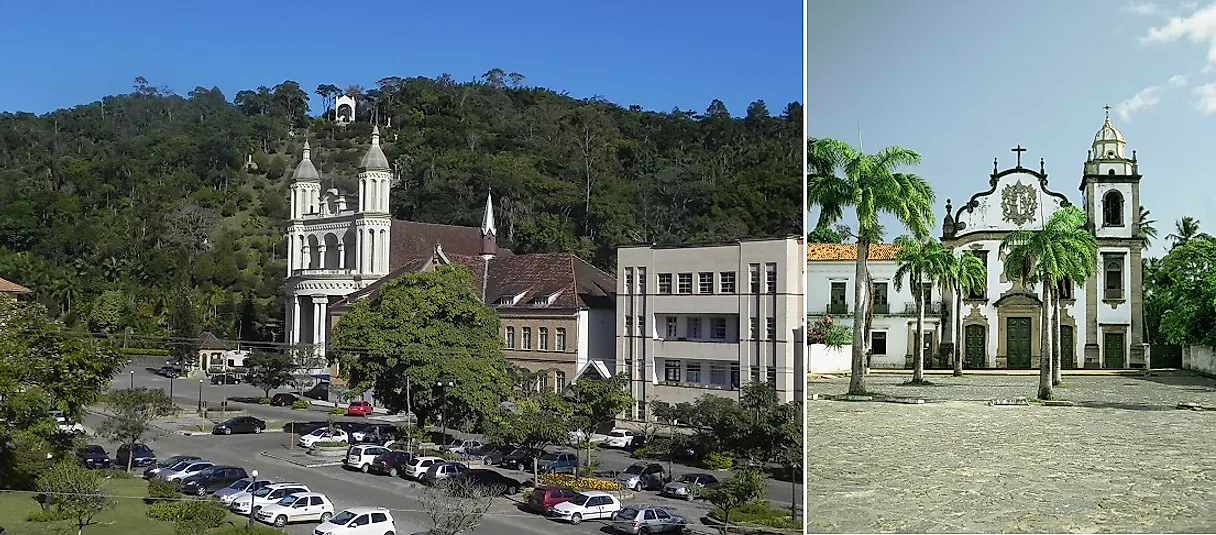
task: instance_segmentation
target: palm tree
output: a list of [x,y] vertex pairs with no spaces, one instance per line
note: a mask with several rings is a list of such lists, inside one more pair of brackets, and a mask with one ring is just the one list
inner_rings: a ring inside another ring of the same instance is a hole
[[1028,288],[1033,284],[1041,284],[1040,353],[1040,379],[1037,398],[1050,401],[1053,394],[1053,380],[1058,373],[1052,369],[1058,366],[1058,351],[1054,351],[1052,327],[1054,318],[1052,302],[1060,281],[1069,277],[1079,277],[1073,280],[1087,280],[1086,271],[1092,272],[1097,253],[1097,240],[1086,228],[1086,214],[1076,207],[1070,206],[1054,212],[1043,227],[1038,230],[1021,229],[1011,232],[1001,241],[1001,251],[1005,252],[1005,274],[1012,280],[1018,280]]
[[1189,241],[1193,239],[1210,239],[1209,235],[1200,231],[1200,223],[1198,219],[1190,216],[1185,216],[1175,224],[1176,231],[1166,237],[1172,241],[1171,248],[1186,244]]
[[938,279],[944,270],[942,263],[944,256],[940,243],[931,238],[919,239],[908,236],[900,236],[894,242],[897,247],[896,259],[899,264],[893,278],[894,288],[900,292],[904,280],[907,280],[914,300],[917,316],[913,358],[913,377],[910,384],[924,384],[924,305],[929,295],[925,295],[926,290],[931,293],[931,282]]
[[963,376],[960,343],[962,303],[963,297],[984,287],[987,283],[987,275],[985,263],[968,250],[957,254],[943,247],[940,251],[942,256],[939,262],[942,271],[938,274],[938,281],[944,295],[948,289],[953,296],[950,313],[950,339],[954,341],[952,352],[953,376]]
[[1143,239],[1146,248],[1151,246],[1152,240],[1157,237],[1157,230],[1155,227],[1156,220],[1151,218],[1151,212],[1141,205],[1139,211],[1137,219],[1138,237]]
[[[825,138],[809,142],[808,159],[810,165],[807,190],[809,195],[827,209],[831,202],[839,206],[853,206],[858,216],[854,306],[861,309],[865,285],[869,245],[879,239],[882,230],[878,218],[880,214],[892,215],[908,228],[913,237],[926,238],[934,224],[933,205],[936,198],[931,187],[923,178],[913,174],[897,172],[898,168],[920,164],[921,158],[917,152],[898,147],[887,147],[872,156],[835,139]],[[852,367],[849,394],[864,394],[865,343],[867,338],[862,321],[853,321]],[[857,310],[856,317],[862,317],[863,310]]]

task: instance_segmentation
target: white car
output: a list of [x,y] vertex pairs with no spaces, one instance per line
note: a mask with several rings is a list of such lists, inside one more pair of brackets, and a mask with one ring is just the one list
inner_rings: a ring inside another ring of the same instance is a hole
[[187,478],[198,474],[204,470],[214,467],[216,463],[209,461],[184,461],[172,467],[157,474],[156,477],[165,480],[179,482]]
[[62,411],[54,410],[49,413],[55,420],[59,431],[64,433],[75,434],[84,434],[86,431],[82,424],[75,422],[70,422]]
[[334,508],[332,502],[323,494],[312,492],[305,492],[286,496],[277,502],[266,505],[258,510],[255,515],[258,520],[281,528],[289,523],[312,521],[326,522],[334,515]]
[[602,443],[605,447],[622,449],[628,446],[633,440],[636,435],[634,431],[628,429],[614,428],[607,435],[607,439]]
[[214,492],[213,496],[221,501],[226,506],[230,506],[238,497],[249,494],[265,486],[273,484],[273,481],[262,478],[257,479],[249,478],[244,478],[234,482],[229,486]]
[[442,449],[454,453],[467,453],[467,451],[481,447],[483,443],[477,440],[451,440],[448,444],[443,446]]
[[597,519],[610,519],[622,508],[622,504],[616,497],[609,493],[600,491],[585,491],[575,495],[571,500],[554,505],[546,511],[546,515],[565,520],[573,524],[578,524],[584,520]]
[[387,509],[371,507],[355,507],[341,511],[327,521],[320,524],[314,530],[314,534],[325,535],[385,535],[389,533],[396,533],[395,521]]
[[322,427],[300,437],[298,441],[299,446],[305,448],[310,448],[318,442],[334,442],[349,443],[349,437],[347,433],[340,429]]
[[388,448],[372,445],[358,445],[349,447],[346,457],[343,462],[344,467],[351,469],[355,469],[367,473],[376,457],[382,454],[391,452]]
[[251,494],[245,494],[236,498],[230,506],[230,510],[239,515],[245,516],[249,515],[251,511],[256,512],[263,507],[275,503],[292,494],[312,492],[307,486],[299,483],[277,483],[259,489]]
[[444,458],[428,456],[413,457],[404,469],[405,477],[417,480],[430,469],[430,467],[436,464],[441,464],[447,462]]

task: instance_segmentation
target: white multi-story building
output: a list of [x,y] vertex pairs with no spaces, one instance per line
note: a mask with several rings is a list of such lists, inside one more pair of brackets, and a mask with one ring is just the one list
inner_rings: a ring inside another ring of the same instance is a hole
[[646,403],[654,399],[672,403],[691,401],[707,393],[737,397],[741,384],[751,381],[773,382],[783,401],[802,400],[805,385],[803,315],[803,258],[804,238],[748,240],[718,245],[668,247],[656,246],[624,247],[618,250],[617,331],[616,372],[630,376],[632,393],[639,403],[632,417],[646,418]]

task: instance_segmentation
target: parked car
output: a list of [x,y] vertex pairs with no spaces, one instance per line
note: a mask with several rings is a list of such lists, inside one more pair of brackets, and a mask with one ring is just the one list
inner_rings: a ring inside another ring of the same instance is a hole
[[316,429],[309,433],[301,436],[298,441],[299,446],[305,448],[310,448],[318,442],[334,442],[349,443],[349,437],[346,431],[335,427],[322,427]]
[[483,446],[483,443],[477,440],[459,440],[450,442],[448,445],[443,446],[443,450],[459,454],[466,453],[471,449],[475,449]]
[[238,416],[217,424],[213,427],[212,434],[220,435],[218,434],[229,435],[235,433],[260,433],[265,431],[267,425],[265,421],[251,416]]
[[480,487],[494,495],[517,495],[523,486],[521,482],[506,476],[494,470],[484,469],[469,469],[457,475],[453,480],[464,480],[472,485]]
[[662,465],[655,463],[639,463],[631,464],[625,471],[618,474],[617,481],[623,486],[636,492],[644,490],[652,490],[661,488],[669,479]]
[[307,486],[299,483],[289,482],[282,482],[268,485],[251,493],[239,496],[230,504],[230,510],[239,515],[248,516],[251,512],[255,513],[262,508],[293,494],[311,492]]
[[78,452],[78,458],[80,462],[84,467],[92,469],[109,468],[112,463],[110,456],[102,446],[93,444],[83,446]]
[[664,509],[658,507],[642,505],[644,506],[629,506],[622,509],[613,516],[610,524],[616,531],[632,535],[672,532],[681,533],[685,530],[686,522],[683,517],[671,514]]
[[433,485],[441,481],[454,478],[462,473],[467,472],[469,468],[465,464],[454,462],[446,462],[444,463],[436,463],[429,467],[426,472],[419,477],[419,481],[426,485]]
[[269,404],[272,406],[291,406],[295,401],[299,401],[302,399],[293,394],[287,393],[279,393],[272,396]]
[[363,427],[356,431],[351,432],[350,435],[353,443],[370,443],[374,444],[385,445],[390,442],[396,440],[396,429],[394,425],[380,424],[371,424]]
[[224,373],[224,374],[213,375],[210,380],[212,385],[230,385],[241,384],[241,379],[238,375]]
[[598,491],[583,491],[566,501],[557,503],[546,510],[546,516],[554,517],[575,524],[580,524],[583,520],[600,519],[610,519],[622,509],[622,503],[610,493]]
[[523,470],[531,468],[533,462],[541,454],[538,451],[525,448],[516,448],[504,456],[498,464],[504,468],[516,470]]
[[618,448],[622,449],[628,446],[632,441],[636,433],[632,430],[620,428],[613,428],[607,435],[606,439],[603,443],[603,447],[612,448]]
[[157,476],[158,478],[169,481],[180,481],[186,478],[197,474],[208,468],[215,466],[216,463],[209,461],[185,461],[167,470],[160,472]]
[[487,465],[495,465],[500,463],[503,458],[515,449],[513,446],[509,446],[484,444],[478,447],[469,449],[465,453],[471,458],[480,460]]
[[371,403],[365,400],[357,400],[349,403],[346,414],[349,416],[367,416],[373,414],[373,407]]
[[55,419],[59,431],[63,433],[74,434],[82,434],[86,432],[85,428],[78,422],[70,421],[66,414],[64,412],[57,410],[50,411],[50,416]]
[[263,487],[273,484],[273,480],[265,479],[244,478],[236,481],[224,488],[218,490],[213,493],[214,496],[227,506],[229,505],[240,496],[254,492]]
[[352,507],[344,510],[336,514],[326,522],[321,523],[314,529],[314,533],[330,535],[383,535],[391,533],[397,533],[395,522],[391,514],[387,509],[375,507]]
[[649,442],[649,438],[643,434],[638,434],[633,436],[629,444],[624,447],[625,451],[632,452],[645,447]]
[[372,464],[377,457],[391,451],[381,446],[371,445],[356,445],[348,448],[346,456],[343,461],[343,466],[348,469],[352,469],[361,471],[365,473],[369,472]]
[[704,473],[692,473],[683,475],[679,478],[666,484],[660,492],[661,495],[692,501],[704,490],[716,487],[720,484],[719,480],[713,475]]
[[180,487],[182,493],[203,496],[211,492],[219,490],[249,476],[244,468],[233,466],[213,466],[181,480]]
[[164,366],[155,371],[159,375],[168,378],[176,378],[181,376],[183,372],[181,368],[174,366]]
[[555,486],[540,486],[535,488],[529,496],[528,500],[524,505],[525,508],[533,512],[544,514],[552,507],[558,504],[574,498],[578,493],[572,490]]
[[552,452],[544,455],[536,460],[537,465],[536,470],[540,473],[565,473],[576,474],[578,470],[578,458],[576,454],[567,452]]
[[333,504],[324,494],[313,492],[304,492],[286,496],[277,502],[263,506],[255,515],[258,520],[281,528],[290,523],[313,521],[325,523],[333,516],[334,510]]
[[129,445],[125,444],[120,446],[116,454],[117,464],[124,469],[128,466],[144,468],[149,467],[157,463],[157,457],[151,448],[144,444],[138,443]]
[[145,470],[143,474],[144,479],[151,479],[161,472],[171,468],[184,461],[192,461],[201,460],[200,457],[189,455],[177,455],[160,460],[153,466]]
[[390,451],[378,455],[372,462],[369,468],[368,472],[396,477],[407,469],[409,463],[413,456],[409,452],[401,451]]
[[418,480],[433,465],[446,462],[443,458],[428,456],[419,456],[412,458],[406,468],[405,475],[406,478]]

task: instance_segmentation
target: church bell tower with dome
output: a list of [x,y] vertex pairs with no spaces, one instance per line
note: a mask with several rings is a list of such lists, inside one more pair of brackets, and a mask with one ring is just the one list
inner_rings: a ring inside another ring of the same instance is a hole
[[1098,257],[1095,264],[1095,273],[1085,284],[1087,326],[1084,362],[1096,367],[1100,361],[1104,367],[1127,367],[1130,362],[1144,362],[1145,353],[1144,334],[1142,263],[1144,241],[1139,230],[1140,199],[1139,192],[1140,174],[1135,150],[1129,157],[1124,136],[1111,122],[1107,105],[1105,121],[1095,136],[1085,164],[1080,188],[1083,195],[1083,205],[1091,229],[1098,241]]

